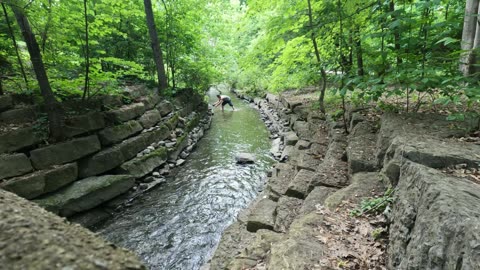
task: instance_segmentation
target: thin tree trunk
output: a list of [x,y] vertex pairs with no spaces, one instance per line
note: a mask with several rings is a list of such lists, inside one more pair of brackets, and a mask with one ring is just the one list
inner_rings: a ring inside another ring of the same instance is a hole
[[[402,59],[400,55],[401,46],[400,41],[400,26],[398,26],[393,30],[394,38],[394,45],[396,53],[396,57],[397,67],[402,63]],[[394,0],[390,0],[389,5],[391,16],[392,22],[396,21],[397,19],[397,17],[395,13],[395,4]]]
[[88,95],[89,97],[89,69],[90,65],[89,50],[89,31],[88,27],[89,27],[88,21],[87,6],[87,0],[83,0],[84,8],[84,12],[85,32],[85,73],[84,90],[82,98],[83,101]]
[[357,60],[357,72],[358,76],[364,76],[363,56],[363,53],[361,41],[360,30],[358,26],[357,26],[355,30],[355,44]]
[[28,79],[27,78],[26,73],[24,68],[23,63],[21,59],[18,47],[14,33],[12,29],[11,24],[9,19],[8,14],[6,7],[4,3],[1,3],[2,7],[6,21],[9,31],[9,33],[12,39],[14,46],[18,63],[20,67],[21,72],[25,82],[27,89],[29,89]]
[[320,90],[319,105],[321,112],[325,113],[325,107],[324,102],[326,86],[326,73],[324,69],[321,65],[321,60],[316,39],[315,33],[313,27],[313,21],[311,4],[311,0],[307,0],[308,5],[308,9],[309,25],[311,33],[311,37],[317,62],[320,69],[322,79],[322,83],[320,85]]
[[472,51],[474,43],[476,30],[477,26],[477,17],[479,4],[479,0],[467,0],[465,9],[464,24],[463,28],[462,37],[461,48],[463,52],[460,57],[460,64],[459,68],[462,73],[466,76],[470,75],[470,70],[473,63],[473,55]]
[[157,33],[154,21],[153,12],[152,7],[151,0],[144,0],[144,4],[146,16],[147,26],[149,30],[149,33],[151,41],[151,45],[153,52],[154,57],[154,61],[156,65],[157,70],[157,74],[159,85],[159,91],[162,93],[167,87],[166,75],[163,61],[162,52],[160,47]]
[[52,1],[50,0],[47,2],[49,3],[48,10],[48,16],[46,25],[44,30],[41,36],[41,42],[42,40],[41,48],[43,53],[45,52],[46,42],[48,38],[48,32],[51,24],[52,16],[51,7],[52,9]]
[[[169,70],[172,66],[173,65],[172,54],[172,48],[170,42],[169,26],[170,19],[170,15],[169,10],[166,4],[165,0],[161,1],[164,7],[165,11],[165,30],[166,42],[165,40],[166,46],[165,44],[166,52],[166,63],[167,63],[166,68],[166,72],[167,86],[170,82],[170,70]],[[175,84],[173,81],[172,87],[175,88]]]
[[39,46],[35,36],[32,31],[25,13],[17,7],[11,6],[20,28],[29,52],[31,61],[37,78],[42,96],[44,100],[47,113],[48,114],[50,135],[53,140],[58,141],[63,139],[63,116],[64,114],[61,106],[55,98],[51,88],[43,62]]

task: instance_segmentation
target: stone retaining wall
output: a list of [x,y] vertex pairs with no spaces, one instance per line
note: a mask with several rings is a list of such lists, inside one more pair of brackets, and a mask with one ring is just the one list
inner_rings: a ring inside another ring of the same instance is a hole
[[[37,122],[33,122],[40,114],[36,108],[31,106],[24,107],[14,104],[14,99],[10,96],[0,96],[0,123],[2,127],[0,134],[0,188],[36,202],[47,209],[62,216],[70,216],[91,209],[128,191],[138,190],[144,179],[153,174],[159,177],[158,168],[168,169],[183,163],[197,141],[203,136],[203,130],[209,127],[210,119],[207,104],[203,102],[203,97],[190,90],[184,90],[172,100],[163,100],[146,88],[140,87],[130,94],[133,102],[126,105],[117,97],[104,97],[94,111],[69,117],[66,121],[65,133],[69,139],[63,142],[47,145]],[[156,176],[154,180],[148,178],[148,188],[165,180]]]
[[[463,136],[471,130],[478,129],[478,121],[453,122],[445,120],[444,116],[417,114],[402,115],[385,114],[378,123],[369,122],[359,111],[348,114],[350,135],[344,135],[343,124],[326,118],[306,105],[294,100],[269,94],[263,99],[239,96],[255,104],[272,134],[273,143],[272,154],[279,160],[270,173],[263,190],[252,204],[238,216],[237,221],[227,228],[211,261],[205,265],[206,269],[311,269],[322,266],[330,269],[325,263],[329,248],[321,229],[325,226],[345,226],[332,220],[325,223],[322,208],[333,211],[346,202],[357,204],[364,198],[383,194],[388,185],[394,187],[396,191],[391,218],[387,268],[394,269],[475,269],[479,266],[480,251],[479,230],[475,224],[479,224],[480,211],[475,202],[479,198],[480,185],[442,172],[448,166],[460,165],[468,169],[480,169],[480,146],[445,139],[454,136]],[[357,251],[354,245],[349,245],[353,253]],[[334,257],[333,261],[343,260],[347,258]],[[339,267],[336,263],[330,267]]]

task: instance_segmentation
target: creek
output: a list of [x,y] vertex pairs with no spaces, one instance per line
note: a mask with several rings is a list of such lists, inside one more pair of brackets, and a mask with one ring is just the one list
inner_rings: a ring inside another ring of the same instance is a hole
[[[222,232],[233,222],[240,211],[248,206],[262,188],[268,171],[274,162],[269,153],[270,145],[269,134],[257,111],[248,104],[234,97],[230,97],[237,111],[232,111],[230,106],[226,105],[223,114],[220,107],[216,108],[211,127],[205,134],[183,166],[175,169],[165,183],[135,200],[131,206],[122,210],[95,231],[117,245],[135,252],[150,269],[199,269],[212,255],[221,237]],[[236,165],[235,154],[240,152],[254,153],[258,161],[252,165]],[[210,104],[216,101],[214,91],[210,91]]]

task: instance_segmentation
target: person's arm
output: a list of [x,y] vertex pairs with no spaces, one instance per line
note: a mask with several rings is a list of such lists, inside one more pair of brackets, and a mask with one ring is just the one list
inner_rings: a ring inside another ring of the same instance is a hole
[[220,105],[221,101],[222,100],[218,100],[217,102],[213,104],[214,107],[218,107]]

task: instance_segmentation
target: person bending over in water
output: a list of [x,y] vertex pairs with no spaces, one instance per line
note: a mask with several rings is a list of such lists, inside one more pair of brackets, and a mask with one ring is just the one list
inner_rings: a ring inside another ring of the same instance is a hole
[[232,107],[233,112],[235,109],[229,96],[223,95],[217,95],[218,101],[212,106],[218,107],[220,104],[222,107],[222,111],[224,111],[224,107],[227,103],[228,104]]

